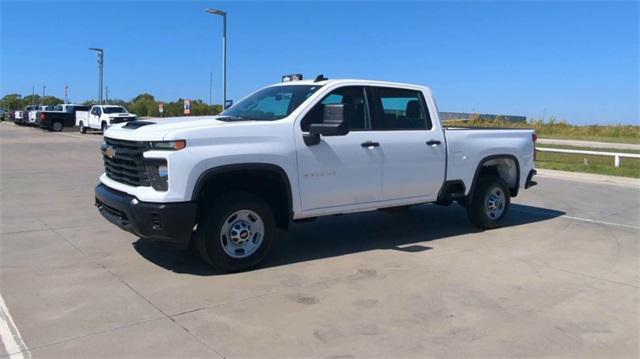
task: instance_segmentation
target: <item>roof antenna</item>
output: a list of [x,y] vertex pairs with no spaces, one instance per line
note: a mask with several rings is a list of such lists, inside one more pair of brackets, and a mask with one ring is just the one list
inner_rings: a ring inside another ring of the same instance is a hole
[[323,76],[325,75],[321,74],[319,75],[315,78],[314,82],[318,82],[327,80],[329,79]]

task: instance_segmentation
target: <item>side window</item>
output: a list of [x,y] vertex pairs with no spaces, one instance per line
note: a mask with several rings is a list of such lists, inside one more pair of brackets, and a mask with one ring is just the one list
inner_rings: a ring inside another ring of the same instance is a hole
[[373,120],[373,128],[381,130],[410,130],[431,129],[431,122],[427,108],[420,92],[412,90],[389,88],[380,88],[373,88],[376,98],[375,106],[377,110]]
[[360,86],[347,86],[334,90],[326,96],[307,113],[301,122],[301,127],[302,131],[307,132],[311,124],[322,122],[323,109],[325,105],[338,104],[343,104],[349,107],[351,111],[351,122],[350,124],[351,130],[362,130],[370,128],[370,120],[367,100],[364,87]]

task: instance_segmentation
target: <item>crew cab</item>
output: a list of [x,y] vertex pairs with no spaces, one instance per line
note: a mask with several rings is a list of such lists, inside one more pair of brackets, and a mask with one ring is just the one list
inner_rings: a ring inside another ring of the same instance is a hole
[[128,112],[127,109],[122,106],[112,105],[94,105],[87,111],[77,111],[75,120],[80,132],[84,134],[89,129],[94,129],[104,131],[113,124],[128,122],[136,120],[136,115]]
[[91,107],[82,105],[70,104],[61,104],[54,107],[52,111],[42,111],[38,113],[39,119],[39,124],[42,129],[59,132],[63,130],[66,127],[72,127],[75,125],[77,111],[88,111]]
[[522,189],[533,185],[536,134],[530,129],[498,129],[446,128],[439,121],[438,110],[430,89],[424,86],[364,80],[329,80],[321,76],[312,81],[304,80],[279,83],[256,91],[217,116],[154,119],[116,125],[106,131],[102,151],[105,169],[95,190],[95,203],[100,213],[113,224],[142,238],[183,248],[193,240],[200,254],[207,263],[223,271],[237,271],[255,266],[265,257],[280,230],[286,230],[291,222],[303,222],[322,216],[380,209],[401,209],[424,203],[450,204],[456,202],[466,207],[469,220],[478,227],[489,229],[503,225],[509,212],[510,200]]

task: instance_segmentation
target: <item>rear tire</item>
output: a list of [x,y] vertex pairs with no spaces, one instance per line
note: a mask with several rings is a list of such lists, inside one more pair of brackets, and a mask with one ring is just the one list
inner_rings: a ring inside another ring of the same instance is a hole
[[485,229],[490,229],[500,227],[505,223],[510,207],[510,193],[507,184],[500,178],[494,175],[479,177],[472,195],[471,201],[466,204],[468,218],[475,226]]
[[54,122],[52,125],[52,129],[54,132],[58,132],[62,131],[64,127],[62,123],[60,122]]
[[217,199],[213,205],[203,211],[200,217],[196,234],[196,244],[201,257],[211,266],[224,272],[234,272],[244,270],[255,266],[266,257],[276,234],[276,226],[273,212],[269,205],[260,197],[247,192],[235,191],[224,194]]
[[84,122],[80,122],[79,126],[79,130],[81,134],[86,134],[87,130],[83,123]]

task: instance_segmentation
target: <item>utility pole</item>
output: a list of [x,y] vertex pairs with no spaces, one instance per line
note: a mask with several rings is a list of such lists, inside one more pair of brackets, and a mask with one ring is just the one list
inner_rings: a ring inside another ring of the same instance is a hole
[[45,94],[46,86],[47,85],[43,85],[42,94],[41,104],[44,105]]
[[109,88],[107,85],[105,89],[106,93],[105,102],[107,105],[109,102]]
[[32,105],[35,105],[35,85],[32,85]]
[[103,105],[103,79],[104,57],[104,50],[100,48],[89,48],[89,50],[97,52],[99,69],[99,105]]
[[220,10],[210,8],[205,10],[205,12],[216,15],[223,16],[223,32],[222,36],[223,46],[223,101],[222,105],[223,111],[226,105],[227,99],[227,38],[227,12]]

